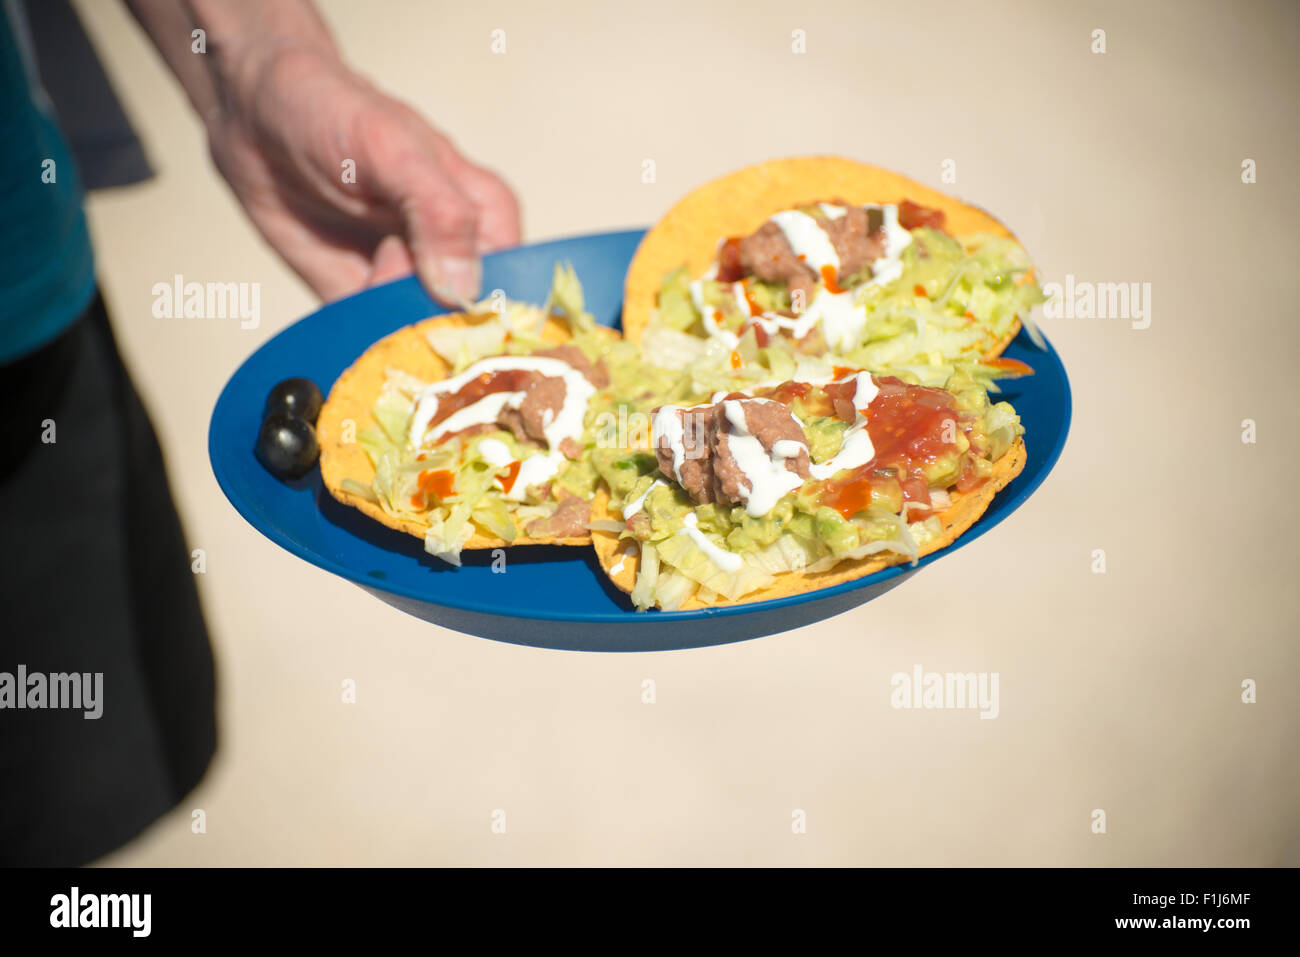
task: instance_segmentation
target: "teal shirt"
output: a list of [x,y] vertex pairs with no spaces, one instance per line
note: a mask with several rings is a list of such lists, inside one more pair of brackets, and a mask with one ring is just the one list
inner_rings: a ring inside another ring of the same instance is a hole
[[0,276],[0,364],[11,362],[52,341],[86,310],[96,290],[92,249],[82,208],[82,192],[73,158],[36,78],[24,23],[15,23],[9,14],[22,8],[20,4],[0,3]]

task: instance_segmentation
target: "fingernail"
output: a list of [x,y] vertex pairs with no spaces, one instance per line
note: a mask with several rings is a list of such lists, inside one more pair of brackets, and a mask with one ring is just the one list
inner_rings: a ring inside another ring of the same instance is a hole
[[481,281],[481,269],[479,260],[449,257],[435,260],[435,269],[438,279],[438,285],[442,286],[463,299],[474,299],[478,297]]

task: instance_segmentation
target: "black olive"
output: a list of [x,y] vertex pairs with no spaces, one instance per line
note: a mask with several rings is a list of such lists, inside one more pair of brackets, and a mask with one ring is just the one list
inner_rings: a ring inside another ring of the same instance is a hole
[[281,478],[298,478],[310,471],[318,459],[319,449],[314,429],[304,419],[281,414],[272,414],[265,419],[260,430],[256,447],[257,458],[275,475]]
[[306,378],[297,377],[283,380],[275,386],[268,395],[264,415],[284,414],[298,417],[311,424],[316,422],[323,403],[322,393],[315,383]]

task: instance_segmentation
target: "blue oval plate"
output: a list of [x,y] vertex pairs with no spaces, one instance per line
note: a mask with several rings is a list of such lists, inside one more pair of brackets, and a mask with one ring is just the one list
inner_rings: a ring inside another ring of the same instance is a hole
[[[638,613],[601,571],[592,549],[540,546],[507,550],[504,572],[494,572],[491,552],[466,553],[465,566],[456,569],[424,554],[420,540],[382,526],[330,498],[316,470],[297,482],[280,482],[263,468],[252,451],[267,394],[275,383],[292,376],[308,376],[327,393],[339,374],[375,341],[400,327],[441,312],[412,277],[330,304],[274,336],[242,364],[223,389],[210,420],[209,451],[216,480],[238,512],[261,533],[300,558],[355,583],[402,611],[454,630],[498,640],[557,649],[616,651],[668,650],[719,644],[785,631],[836,615],[894,588],[934,560],[969,544],[1011,514],[1042,483],[1063,449],[1071,414],[1069,383],[1055,350],[1039,351],[1022,332],[1004,355],[1032,364],[1036,375],[1004,384],[1004,397],[1014,404],[1026,428],[1028,459],[1022,474],[998,496],[978,522],[951,546],[922,558],[916,566],[895,567],[830,588],[757,603],[695,611]],[[601,323],[618,327],[624,275],[643,232],[636,230],[546,242],[489,255],[484,262],[484,290],[502,289],[509,297],[541,303],[547,294],[555,261],[570,260],[583,283],[588,307]]]

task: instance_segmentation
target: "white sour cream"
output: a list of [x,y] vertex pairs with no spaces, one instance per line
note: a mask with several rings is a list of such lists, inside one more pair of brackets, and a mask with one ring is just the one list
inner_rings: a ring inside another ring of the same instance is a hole
[[543,484],[555,475],[566,460],[561,452],[554,450],[546,452],[535,452],[521,460],[519,471],[510,491],[503,496],[510,501],[522,501],[526,490],[531,486]]
[[744,565],[741,556],[720,547],[715,544],[703,533],[698,528],[698,520],[695,512],[688,512],[684,518],[684,527],[678,534],[686,534],[696,546],[700,548],[712,562],[724,571],[731,572],[737,571]]
[[[747,514],[756,518],[766,515],[783,495],[802,485],[804,479],[786,468],[786,461],[807,450],[806,444],[792,440],[780,440],[774,443],[770,455],[759,440],[749,432],[742,400],[725,400],[723,404],[723,412],[728,425],[726,439],[729,450],[751,487],[747,490],[742,485],[738,492],[745,501]],[[772,403],[771,399],[749,399],[753,402]],[[797,426],[798,422],[791,412],[790,416]]]
[[841,470],[856,468],[866,464],[874,457],[874,448],[867,429],[867,421],[862,412],[878,394],[878,389],[869,373],[860,372],[853,375],[856,382],[853,404],[857,413],[855,421],[845,432],[840,449],[834,456],[825,462],[811,465],[810,474],[817,479],[828,479]]
[[651,492],[657,487],[667,486],[662,480],[656,479],[652,483],[640,496],[624,506],[622,510],[623,519],[627,521],[640,511],[643,507],[646,499]]
[[566,362],[554,357],[526,356],[494,356],[475,362],[459,375],[430,385],[417,398],[409,432],[410,447],[414,449],[471,426],[495,422],[503,408],[520,408],[527,394],[523,391],[490,393],[479,400],[457,411],[433,428],[428,428],[443,397],[454,394],[479,375],[510,370],[536,371],[547,377],[561,378],[565,384],[565,395],[560,408],[544,425],[543,432],[548,447],[555,452],[566,438],[580,442],[588,403],[597,390],[583,375]]
[[901,259],[902,253],[912,241],[911,233],[900,225],[898,215],[898,206],[891,204],[880,206],[868,206],[867,208],[879,208],[883,215],[883,230],[885,234],[885,246],[883,254],[871,264],[874,273],[866,285],[882,285],[893,281],[900,277],[904,268]]
[[840,260],[829,237],[819,222],[813,216],[798,210],[788,210],[777,213],[770,218],[781,230],[795,255],[801,258],[818,276],[825,265],[839,272]]
[[493,438],[484,438],[476,446],[479,456],[484,462],[497,468],[509,465],[514,459],[509,447],[501,440]]
[[[546,452],[534,452],[520,460],[520,467],[510,491],[504,494],[505,499],[512,501],[523,501],[527,487],[542,484],[552,478],[559,470],[565,459],[562,453],[553,450]],[[489,437],[479,441],[476,447],[479,457],[494,468],[503,468],[516,461],[509,448],[502,440]],[[504,489],[503,478],[499,475],[495,481]]]
[[[816,292],[801,314],[793,318],[769,312],[748,319],[770,335],[784,332],[797,339],[807,335],[820,321],[830,348],[844,352],[857,344],[867,319],[866,308],[857,302],[856,289],[834,294],[819,284]],[[825,231],[814,217],[796,210],[779,212],[771,218],[781,229],[792,249],[820,276],[822,266],[831,265],[838,273],[840,261]],[[882,211],[884,245],[883,254],[871,263],[873,274],[865,286],[885,285],[898,279],[903,272],[902,253],[912,242],[911,233],[900,225],[896,204],[863,207]],[[720,327],[703,301],[702,281],[691,283],[691,297],[702,316],[705,333],[733,349],[739,340],[736,335]],[[847,208],[820,203],[821,212],[829,219],[837,219],[846,214]],[[749,314],[741,283],[732,286],[743,315]],[[706,279],[716,275],[716,265]]]
[[679,484],[683,484],[681,469],[686,460],[685,437],[683,419],[677,413],[697,408],[704,408],[708,405],[692,406],[663,405],[654,413],[651,423],[652,448],[666,447],[672,452],[673,462],[673,474]]
[[[719,340],[725,344],[728,349],[734,349],[740,339],[733,333],[719,326],[714,314],[715,308],[706,303],[703,291],[703,280],[697,280],[689,283],[689,290],[692,301],[701,316],[702,325],[708,337]],[[742,305],[742,315],[748,315],[747,305],[743,304],[743,289],[739,294]],[[733,288],[739,284],[733,284]]]

